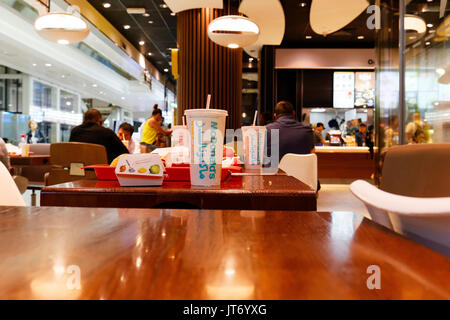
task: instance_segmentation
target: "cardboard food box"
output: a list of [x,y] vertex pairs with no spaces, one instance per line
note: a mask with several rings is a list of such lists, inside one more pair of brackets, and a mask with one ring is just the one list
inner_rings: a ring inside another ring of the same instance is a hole
[[121,186],[161,186],[164,178],[164,168],[160,156],[156,154],[125,154],[119,157],[115,172]]

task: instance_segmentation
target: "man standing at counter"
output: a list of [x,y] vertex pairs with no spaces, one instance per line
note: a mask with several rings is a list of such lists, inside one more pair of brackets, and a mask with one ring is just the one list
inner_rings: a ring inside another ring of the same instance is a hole
[[322,145],[325,143],[325,139],[323,137],[322,133],[324,129],[324,124],[320,122],[318,122],[314,130],[314,144],[315,146]]
[[270,157],[271,140],[270,142],[271,135],[270,131],[273,129],[279,129],[279,160],[281,160],[284,155],[288,153],[301,154],[309,154],[314,149],[313,138],[313,131],[311,127],[300,122],[295,119],[295,112],[292,104],[287,101],[282,101],[276,104],[274,118],[277,120],[267,125],[267,152]]
[[355,138],[356,142],[359,147],[363,146],[366,141],[366,134],[367,126],[363,123],[361,123],[358,130],[355,135]]

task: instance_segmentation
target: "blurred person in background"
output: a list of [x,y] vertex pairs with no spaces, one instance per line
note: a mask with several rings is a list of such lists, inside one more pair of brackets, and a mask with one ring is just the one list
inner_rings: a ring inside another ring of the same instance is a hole
[[320,122],[318,123],[317,123],[315,128],[314,129],[314,136],[313,134],[314,144],[315,146],[322,145],[325,143],[325,140],[323,136],[324,126],[324,124]]
[[119,127],[119,129],[117,135],[122,142],[127,148],[130,154],[137,153],[141,150],[137,147],[138,145],[132,137],[132,136],[134,132],[134,127],[130,124],[126,122],[123,122]]
[[37,122],[33,120],[30,120],[28,124],[28,125],[30,129],[27,134],[26,137],[28,145],[29,144],[43,143],[47,143],[47,140],[40,130],[39,130]]
[[263,112],[259,118],[259,125],[261,126],[265,126],[270,123],[273,122],[273,117],[271,113],[269,112]]
[[102,145],[106,148],[108,163],[110,163],[117,157],[122,154],[128,153],[128,150],[112,129],[102,127],[103,119],[101,113],[96,109],[89,109],[84,115],[83,122],[82,124],[73,128],[71,132],[69,142],[81,142]]
[[10,162],[8,152],[6,145],[6,144],[2,138],[0,138],[0,162],[2,162],[9,171],[10,167]]
[[171,134],[172,130],[169,129],[165,130],[161,127],[162,119],[162,110],[158,108],[158,104],[154,104],[154,109],[152,113],[152,117],[145,122],[142,134],[142,138],[140,142],[140,147],[141,153],[148,153],[159,147],[158,140],[158,134],[163,134],[161,135],[167,136]]

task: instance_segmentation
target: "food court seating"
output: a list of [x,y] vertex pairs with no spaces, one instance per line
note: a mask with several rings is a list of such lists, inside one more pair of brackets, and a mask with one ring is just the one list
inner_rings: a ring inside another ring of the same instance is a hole
[[450,154],[450,142],[441,144],[405,145],[389,148],[385,153],[380,190],[361,181],[354,182],[350,187],[354,195],[364,202],[371,216],[374,221],[398,232],[409,236],[423,243],[428,244],[439,251],[450,254],[450,202],[450,168],[449,164]]
[[370,214],[373,221],[378,223],[399,233],[409,237],[427,246],[450,257],[450,197],[446,197],[432,198],[403,196],[383,191],[363,180],[357,180],[350,185],[351,192],[365,204]]
[[96,176],[93,171],[77,170],[81,167],[96,164],[108,164],[107,155],[105,147],[100,145],[87,143],[69,142],[63,143],[53,143],[50,147],[50,162],[54,166],[45,176],[45,186],[84,179],[95,178]]
[[281,160],[278,167],[289,175],[292,176],[308,185],[315,191],[317,191],[317,158],[316,154],[311,154],[303,155],[288,153]]
[[450,154],[450,143],[443,143],[441,144],[433,144],[405,145],[392,147],[388,149],[385,155],[382,171],[382,177],[380,189],[392,193],[405,196],[418,197],[450,197],[450,168],[449,164]]
[[0,206],[25,206],[25,203],[18,188],[11,175],[7,168],[0,161]]

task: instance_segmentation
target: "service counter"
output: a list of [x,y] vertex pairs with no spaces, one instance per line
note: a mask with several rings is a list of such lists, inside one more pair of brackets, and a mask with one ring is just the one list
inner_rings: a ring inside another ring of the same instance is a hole
[[318,179],[370,179],[375,171],[375,155],[377,150],[374,147],[374,156],[371,155],[368,147],[361,147],[319,146],[315,148],[318,159]]

